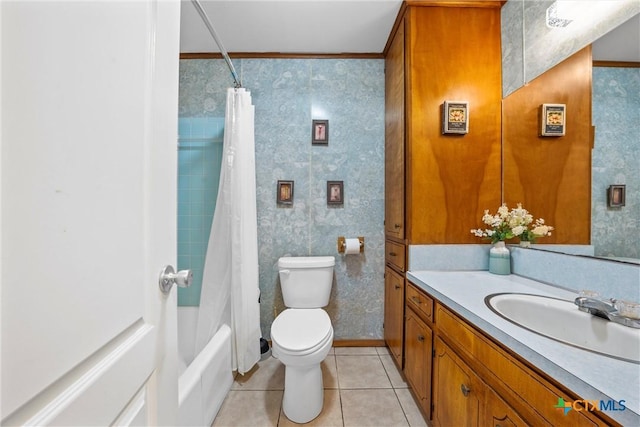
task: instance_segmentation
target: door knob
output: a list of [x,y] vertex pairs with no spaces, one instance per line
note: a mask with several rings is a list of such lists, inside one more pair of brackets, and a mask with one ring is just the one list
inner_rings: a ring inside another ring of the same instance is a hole
[[159,286],[161,291],[166,294],[170,292],[171,288],[174,283],[181,287],[187,287],[191,286],[193,279],[193,274],[190,269],[186,270],[182,270],[176,273],[174,269],[171,265],[167,265],[161,270],[159,278]]

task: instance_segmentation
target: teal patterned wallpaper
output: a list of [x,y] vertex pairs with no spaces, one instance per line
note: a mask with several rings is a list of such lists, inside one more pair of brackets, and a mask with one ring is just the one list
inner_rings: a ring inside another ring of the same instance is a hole
[[[244,86],[251,91],[255,108],[255,124],[257,195],[262,331],[266,339],[275,315],[284,309],[276,264],[280,256],[334,255],[336,259],[335,276],[330,305],[326,309],[331,316],[336,339],[382,339],[384,280],[384,59],[243,59],[234,61]],[[180,60],[179,118],[224,117],[226,88],[233,83],[223,60]],[[344,257],[336,252],[337,236],[365,237],[365,254]],[[311,146],[311,123],[313,119],[329,119],[329,146]],[[278,180],[295,180],[293,206],[284,207],[276,205],[276,184]],[[344,206],[326,206],[326,181],[344,181]]]
[[[640,258],[640,240],[637,236],[640,225],[640,68],[621,68],[593,67],[593,123],[597,129],[592,160],[592,242],[597,256],[612,256],[634,258]],[[613,184],[626,184],[626,206],[619,208],[607,208],[606,189]]]

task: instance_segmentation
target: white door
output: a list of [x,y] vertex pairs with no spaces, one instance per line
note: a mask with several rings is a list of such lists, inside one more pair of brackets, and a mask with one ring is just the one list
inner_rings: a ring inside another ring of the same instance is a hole
[[158,290],[158,274],[163,265],[176,262],[176,157],[179,32],[179,2],[163,0],[107,1],[1,1],[0,6],[1,52],[1,227],[1,398],[0,417],[3,425],[134,425],[176,424],[177,402],[176,300],[175,287],[167,297]]

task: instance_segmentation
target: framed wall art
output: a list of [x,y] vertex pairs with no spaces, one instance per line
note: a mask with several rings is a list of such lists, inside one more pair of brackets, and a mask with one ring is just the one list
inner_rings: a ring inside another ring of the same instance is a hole
[[625,185],[610,185],[607,191],[607,203],[608,207],[612,207],[614,208],[621,207],[625,206]]
[[469,116],[468,101],[444,101],[442,108],[442,134],[466,134],[469,130]]
[[327,181],[327,205],[342,205],[344,202],[344,192],[343,181]]
[[541,136],[564,136],[566,129],[566,104],[542,104],[540,108],[540,120],[541,124],[540,133]]
[[277,204],[282,205],[293,205],[294,189],[294,181],[289,181],[279,180],[277,183]]
[[328,145],[329,131],[329,120],[312,120],[312,145]]

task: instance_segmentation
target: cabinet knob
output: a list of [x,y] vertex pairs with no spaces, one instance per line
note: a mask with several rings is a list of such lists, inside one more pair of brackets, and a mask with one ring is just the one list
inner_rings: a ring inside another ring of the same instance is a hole
[[462,384],[461,385],[461,390],[462,394],[466,397],[470,394],[471,390],[469,387],[467,387],[464,383]]
[[394,257],[397,256],[397,253],[393,252],[389,252],[389,255]]
[[411,298],[413,302],[419,305],[421,304],[421,300],[417,297],[416,296],[412,296]]
[[399,285],[395,285],[395,289],[397,290],[401,288],[401,286]]
[[423,342],[425,339],[426,338],[422,335],[418,335],[418,338],[417,336],[418,341]]
[[395,225],[394,223],[394,228],[397,229],[401,228],[401,225],[396,223]]

